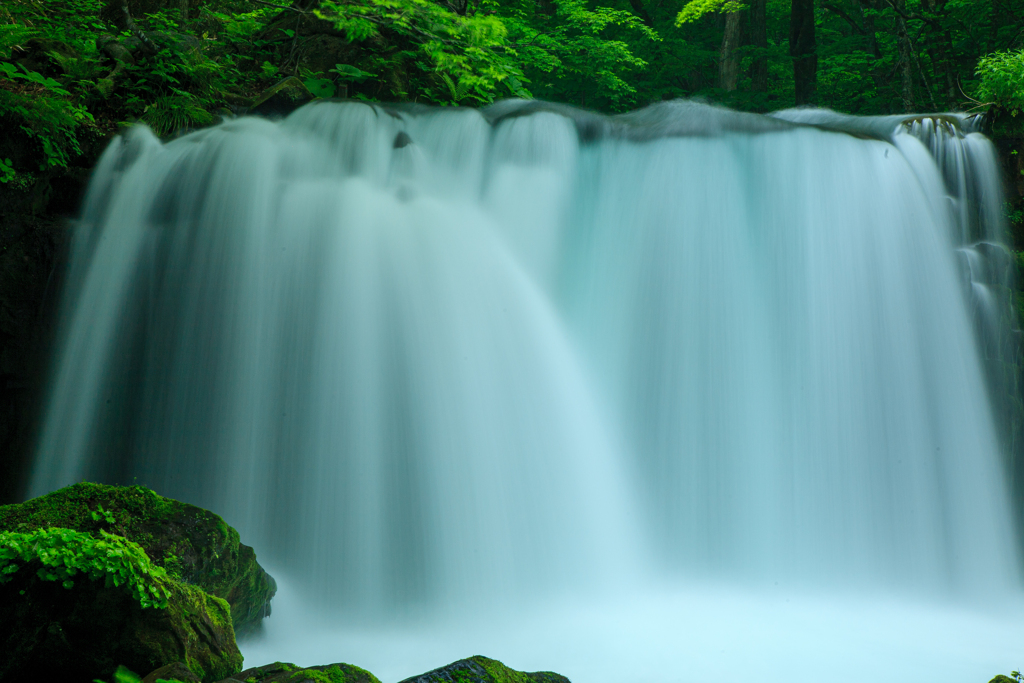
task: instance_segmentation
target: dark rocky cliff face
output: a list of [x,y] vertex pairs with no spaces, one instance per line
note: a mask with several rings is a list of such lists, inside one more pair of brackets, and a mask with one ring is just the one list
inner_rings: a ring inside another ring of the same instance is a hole
[[[105,146],[107,140],[96,140],[70,168],[34,173],[30,182],[11,182],[0,184],[0,504],[22,501],[28,461],[40,412],[70,232],[70,222],[77,211],[92,166]],[[4,130],[0,147],[0,158],[30,154],[42,158],[36,144],[16,128]]]
[[1013,116],[1011,112],[999,107],[993,107],[986,115],[985,133],[991,138],[997,149],[1004,175],[1004,191],[1006,195],[1009,233],[1008,239],[1010,248],[1016,251],[1024,251],[1024,117]]
[[21,501],[35,429],[42,403],[49,350],[53,337],[55,313],[63,270],[69,231],[67,218],[59,214],[34,216],[29,213],[9,212],[0,214],[0,504]]

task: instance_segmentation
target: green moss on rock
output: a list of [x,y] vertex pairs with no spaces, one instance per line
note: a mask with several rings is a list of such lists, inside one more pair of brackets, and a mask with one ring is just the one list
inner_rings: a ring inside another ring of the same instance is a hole
[[142,486],[123,487],[81,482],[20,504],[0,506],[0,531],[24,532],[53,526],[90,533],[104,531],[121,536],[139,545],[154,562],[165,569],[171,579],[200,587],[209,594],[228,601],[235,631],[240,634],[250,631],[270,612],[270,601],[276,590],[276,582],[258,565],[254,549],[241,543],[237,532],[216,514],[198,507],[163,497]]
[[307,681],[315,683],[381,683],[372,673],[353,665],[343,663],[306,667],[299,667],[293,664],[278,662],[268,665],[250,668],[232,677],[245,683],[303,683]]
[[406,679],[400,683],[570,683],[566,677],[552,672],[523,672],[511,669],[499,661],[478,655],[467,659],[460,660],[435,670]]

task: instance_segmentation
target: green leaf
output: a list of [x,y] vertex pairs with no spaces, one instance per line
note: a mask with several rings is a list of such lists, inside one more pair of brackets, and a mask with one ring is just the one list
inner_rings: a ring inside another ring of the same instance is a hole
[[376,77],[377,74],[364,71],[354,66],[346,64],[336,64],[334,69],[329,71],[336,74],[343,79],[361,82],[367,78]]

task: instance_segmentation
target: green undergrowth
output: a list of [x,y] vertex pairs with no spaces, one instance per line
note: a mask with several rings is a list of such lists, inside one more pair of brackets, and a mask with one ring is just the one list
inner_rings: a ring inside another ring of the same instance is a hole
[[36,575],[40,580],[58,582],[70,590],[79,576],[95,581],[102,580],[106,586],[124,587],[143,608],[166,609],[170,595],[166,570],[153,563],[139,545],[100,529],[99,536],[63,528],[46,528],[27,533],[11,532],[0,532],[0,584],[9,582],[17,572],[24,568],[39,564]]

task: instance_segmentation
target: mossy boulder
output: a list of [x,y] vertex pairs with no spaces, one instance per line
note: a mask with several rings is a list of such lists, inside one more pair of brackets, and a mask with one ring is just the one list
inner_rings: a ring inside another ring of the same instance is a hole
[[475,656],[467,659],[460,660],[435,670],[406,679],[400,683],[570,683],[569,679],[559,674],[551,672],[523,672],[511,669],[499,661],[480,656]]
[[163,497],[142,486],[123,487],[81,482],[20,504],[0,506],[0,531],[20,531],[58,527],[93,533],[104,531],[121,536],[139,545],[153,562],[166,570],[170,579],[198,587],[210,595],[225,600],[230,607],[231,620],[236,634],[244,634],[254,629],[270,611],[270,601],[276,591],[276,584],[257,562],[254,549],[241,543],[237,532],[216,514],[198,507]]
[[144,553],[141,547],[123,538],[102,531],[95,534],[52,528],[26,532],[0,534],[0,653],[0,680],[35,680],[88,681],[110,677],[120,664],[137,671],[148,671],[170,662],[183,662],[200,680],[211,683],[239,671],[243,658],[236,645],[228,604],[196,587],[174,581]]
[[220,683],[228,683],[232,680],[241,681],[245,683],[381,683],[372,673],[353,665],[340,663],[319,666],[301,667],[287,663],[277,662],[272,664],[248,669]]

